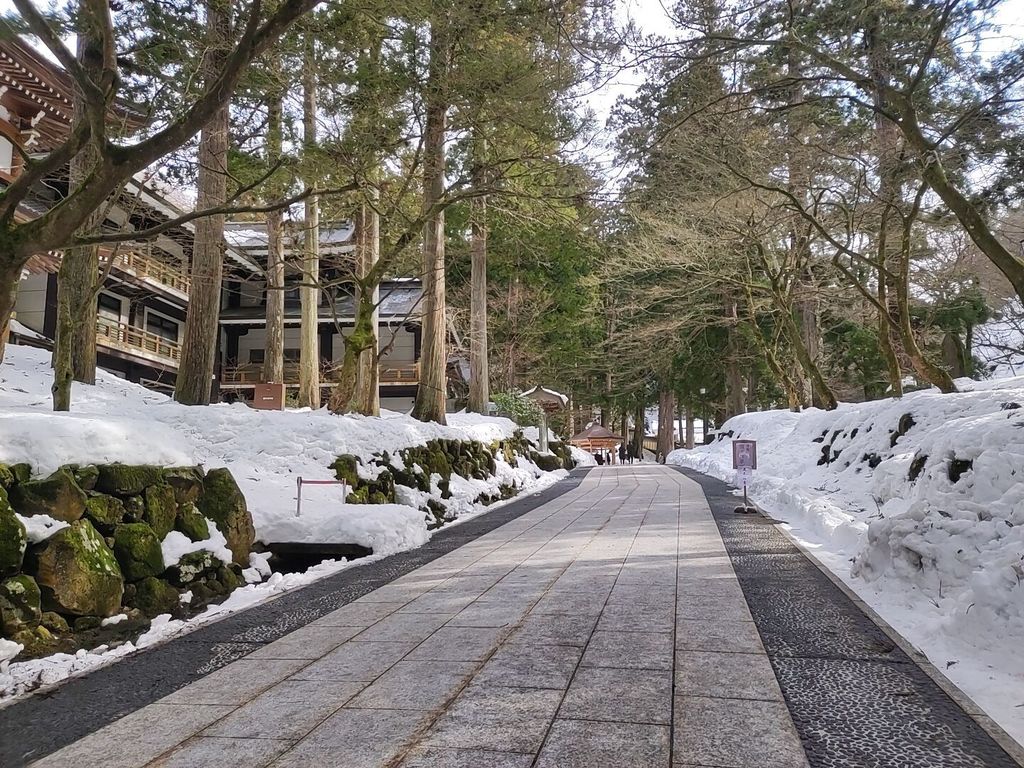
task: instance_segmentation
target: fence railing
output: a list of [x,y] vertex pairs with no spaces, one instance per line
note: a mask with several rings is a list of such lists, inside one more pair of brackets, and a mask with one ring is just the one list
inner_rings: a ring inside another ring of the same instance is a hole
[[[263,365],[258,363],[250,363],[232,366],[223,366],[221,370],[220,383],[221,387],[248,387],[263,382]],[[415,384],[419,381],[419,363],[400,364],[396,363],[381,363],[378,380],[384,385]],[[289,385],[297,385],[299,381],[299,367],[297,363],[289,362],[284,365],[284,384]],[[332,383],[338,379],[339,367],[332,364],[326,364],[321,367],[321,381]]]
[[101,256],[103,261],[107,261],[112,257],[114,266],[131,272],[138,277],[152,280],[177,290],[187,295],[190,291],[190,278],[179,270],[152,256],[152,245],[147,243],[131,243],[117,248],[112,252],[107,252]]
[[145,330],[133,327],[127,324],[99,318],[97,322],[97,343],[106,346],[130,352],[144,352],[162,357],[168,360],[177,363],[180,359],[181,348],[179,344]]

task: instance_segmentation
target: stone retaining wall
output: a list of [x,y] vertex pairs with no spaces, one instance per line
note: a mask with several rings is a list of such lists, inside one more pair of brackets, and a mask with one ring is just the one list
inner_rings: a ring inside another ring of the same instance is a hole
[[[253,523],[242,494],[227,468],[206,472],[200,467],[163,467],[124,464],[63,466],[46,477],[33,477],[29,464],[0,465],[0,636],[24,645],[18,660],[89,646],[138,633],[156,615],[169,613],[179,618],[242,585],[242,566],[247,566],[254,538]],[[234,562],[223,562],[205,549],[185,554],[177,564],[165,564],[161,543],[174,530],[194,543],[210,539],[212,525],[224,536]],[[114,623],[102,621],[121,614],[127,618]],[[31,536],[19,516],[25,518],[33,532]]]
[[[396,485],[428,493],[432,490],[432,479],[436,476],[442,499],[428,499],[422,508],[434,525],[440,525],[452,518],[445,501],[452,496],[449,487],[454,474],[466,479],[487,480],[494,476],[497,468],[495,457],[499,456],[507,463],[515,467],[520,456],[528,459],[544,471],[573,468],[575,464],[567,444],[552,442],[549,454],[540,454],[518,430],[511,438],[486,445],[478,441],[435,439],[424,444],[403,449],[393,456],[386,451],[374,455],[367,464],[372,470],[361,473],[362,459],[348,454],[338,457],[332,466],[338,479],[345,481],[350,489],[347,498],[348,503],[369,503],[374,504],[401,503],[396,494]],[[516,495],[520,489],[512,485],[502,485],[495,494],[480,494],[473,502],[486,505]]]

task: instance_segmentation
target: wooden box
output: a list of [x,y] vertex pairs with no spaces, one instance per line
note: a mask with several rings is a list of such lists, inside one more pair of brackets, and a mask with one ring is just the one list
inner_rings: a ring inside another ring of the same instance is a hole
[[252,405],[253,408],[264,410],[283,410],[285,402],[285,394],[286,388],[284,383],[256,383],[254,389],[254,395]]

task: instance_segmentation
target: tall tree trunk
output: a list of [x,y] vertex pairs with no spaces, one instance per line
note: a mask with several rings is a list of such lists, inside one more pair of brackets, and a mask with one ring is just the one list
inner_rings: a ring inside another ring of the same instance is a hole
[[632,443],[635,457],[643,459],[643,441],[645,429],[645,411],[643,403],[636,405],[634,413],[634,427]]
[[422,350],[420,380],[412,416],[420,420],[445,424],[447,383],[446,356],[447,327],[445,281],[444,212],[439,206],[444,195],[445,143],[447,108],[447,87],[449,48],[448,19],[435,17],[431,25],[430,58],[425,97],[426,117],[423,157],[423,210],[431,214],[424,230],[423,265],[424,306],[422,324]]
[[[319,230],[319,202],[317,194],[311,194],[305,199],[302,278],[300,289],[300,351],[298,405],[319,410],[321,403],[318,310],[320,292],[319,285],[319,261],[320,253]],[[311,33],[307,33],[302,75],[303,79],[303,145],[307,152],[315,148],[317,139],[317,78],[315,52],[315,39]],[[306,185],[315,189],[317,185],[315,174],[311,173]]]
[[883,95],[890,79],[890,69],[888,53],[879,38],[882,25],[882,9],[873,2],[865,37],[871,78],[876,84],[873,97],[875,108],[874,138],[878,179],[879,218],[878,249],[879,285],[877,291],[881,306],[886,308],[887,317],[879,317],[880,346],[885,359],[893,395],[900,398],[903,394],[902,383],[901,358],[905,355],[900,330],[898,287],[894,284],[898,280],[899,242],[897,220],[902,202],[899,176],[900,154],[900,128],[883,115],[883,110],[887,108]]
[[[380,416],[379,375],[379,353],[378,320],[379,284],[370,274],[379,260],[379,215],[375,205],[363,203],[358,216],[357,230],[360,234],[357,242],[356,273],[360,280],[356,286],[356,300],[361,310],[368,315],[364,325],[367,346],[360,351],[357,381],[357,408],[360,413],[371,416]],[[375,188],[371,193],[375,204],[377,196]],[[365,283],[369,280],[372,286]]]
[[968,375],[965,350],[956,334],[951,332],[944,333],[942,344],[942,351],[943,365],[949,370],[951,377],[956,378],[963,377]]
[[[470,320],[470,372],[469,411],[486,414],[490,397],[489,386],[487,289],[487,239],[488,235],[487,212],[487,200],[485,195],[471,199],[471,297]],[[482,174],[476,170],[476,182],[483,183]]]
[[[816,369],[819,365],[821,340],[818,317],[818,295],[811,263],[811,225],[801,217],[796,216],[790,229],[790,269],[796,276],[793,300],[793,307],[797,315],[802,344],[807,353],[807,358]],[[804,150],[808,132],[804,112],[801,108],[806,98],[801,53],[792,47],[787,50],[787,73],[790,79],[788,120],[789,130],[787,160],[790,192],[806,209],[811,175]],[[805,389],[802,400],[818,407],[826,407],[829,396],[819,391],[816,383],[821,377],[809,373],[800,379]]]
[[[52,360],[54,379],[51,389],[54,411],[70,411],[72,381],[94,385],[96,368],[96,304],[99,287],[99,246],[68,247],[63,254],[58,274],[57,321]],[[96,77],[101,70],[103,62],[102,41],[89,32],[89,8],[81,2],[78,9],[87,23],[77,39],[77,58],[87,72]],[[69,170],[69,194],[83,186],[99,158],[95,146],[91,144],[71,159]],[[82,92],[75,87],[72,119],[76,124],[86,118]],[[99,209],[88,218],[79,231],[84,234],[94,230],[103,216]]]
[[668,454],[674,449],[674,395],[670,388],[662,387],[659,391],[659,418],[657,446],[658,460],[662,465],[666,462]]
[[792,311],[785,311],[780,313],[783,323],[783,327],[790,342],[795,357],[811,382],[814,390],[817,394],[818,407],[828,410],[833,410],[838,406],[838,402],[833,392],[825,380],[821,370],[811,358],[807,349],[804,344],[801,329]]
[[737,327],[738,321],[738,311],[737,304],[734,298],[727,295],[725,299],[725,311],[727,336],[726,363],[726,407],[728,418],[745,412],[745,396],[743,390],[743,378],[739,364],[740,351]]
[[685,447],[692,450],[695,446],[695,417],[692,408],[687,406],[685,418]]
[[877,312],[877,336],[881,353],[886,363],[886,367],[891,393],[894,398],[901,398],[903,394],[902,372],[897,352],[891,342],[891,318],[888,313],[887,282],[883,267],[884,259],[884,231],[883,236],[880,240],[878,261],[877,288],[878,307]]
[[[263,382],[285,384],[284,363],[284,314],[285,298],[284,294],[285,276],[283,224],[283,211],[279,209],[269,212],[266,219],[268,248],[266,284],[266,319]],[[282,92],[275,86],[268,105],[267,158],[271,165],[280,162],[282,151]]]
[[[186,405],[209,405],[215,368],[224,252],[224,215],[212,215],[196,219],[192,261],[190,298],[185,323],[181,357],[175,387],[175,400]],[[227,198],[227,170],[229,110],[225,103],[202,130],[198,149],[197,210],[222,206]],[[210,83],[225,61],[225,47],[230,43],[230,17],[224,0],[206,0],[208,42],[203,62],[204,76]]]
[[356,302],[355,323],[351,331],[344,339],[344,354],[341,366],[336,369],[336,382],[331,392],[328,407],[332,413],[342,414],[357,410],[358,402],[359,367],[361,356],[366,352],[372,350],[377,342],[376,306],[372,301],[372,291],[360,292]]
[[911,235],[913,219],[909,216],[903,227],[898,263],[899,269],[896,282],[897,288],[897,301],[901,333],[907,353],[918,376],[935,386],[943,393],[957,392],[957,388],[949,372],[931,362],[918,344],[912,325],[909,304],[909,269],[912,244]]
[[[3,362],[6,346],[9,340],[10,330],[10,323],[16,303],[21,271],[20,267],[16,269],[6,267],[0,269],[0,363]],[[6,290],[4,286],[10,286]]]

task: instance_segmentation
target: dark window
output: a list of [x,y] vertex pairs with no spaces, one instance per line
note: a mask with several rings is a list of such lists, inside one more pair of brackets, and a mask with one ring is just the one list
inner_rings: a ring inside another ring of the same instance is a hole
[[284,349],[284,361],[287,362],[298,363],[300,359],[300,349],[294,348],[290,349]]
[[251,349],[249,352],[249,362],[252,364],[262,364],[265,359],[265,349]]
[[114,323],[120,322],[121,318],[121,310],[122,304],[121,299],[112,295],[104,293],[99,293],[97,311],[99,317]]
[[151,313],[147,313],[146,326],[147,331],[168,340],[177,343],[179,334],[179,325],[176,321]]
[[286,285],[284,288],[284,297],[285,305],[290,307],[299,306],[300,304],[300,287],[296,284],[291,285]]

